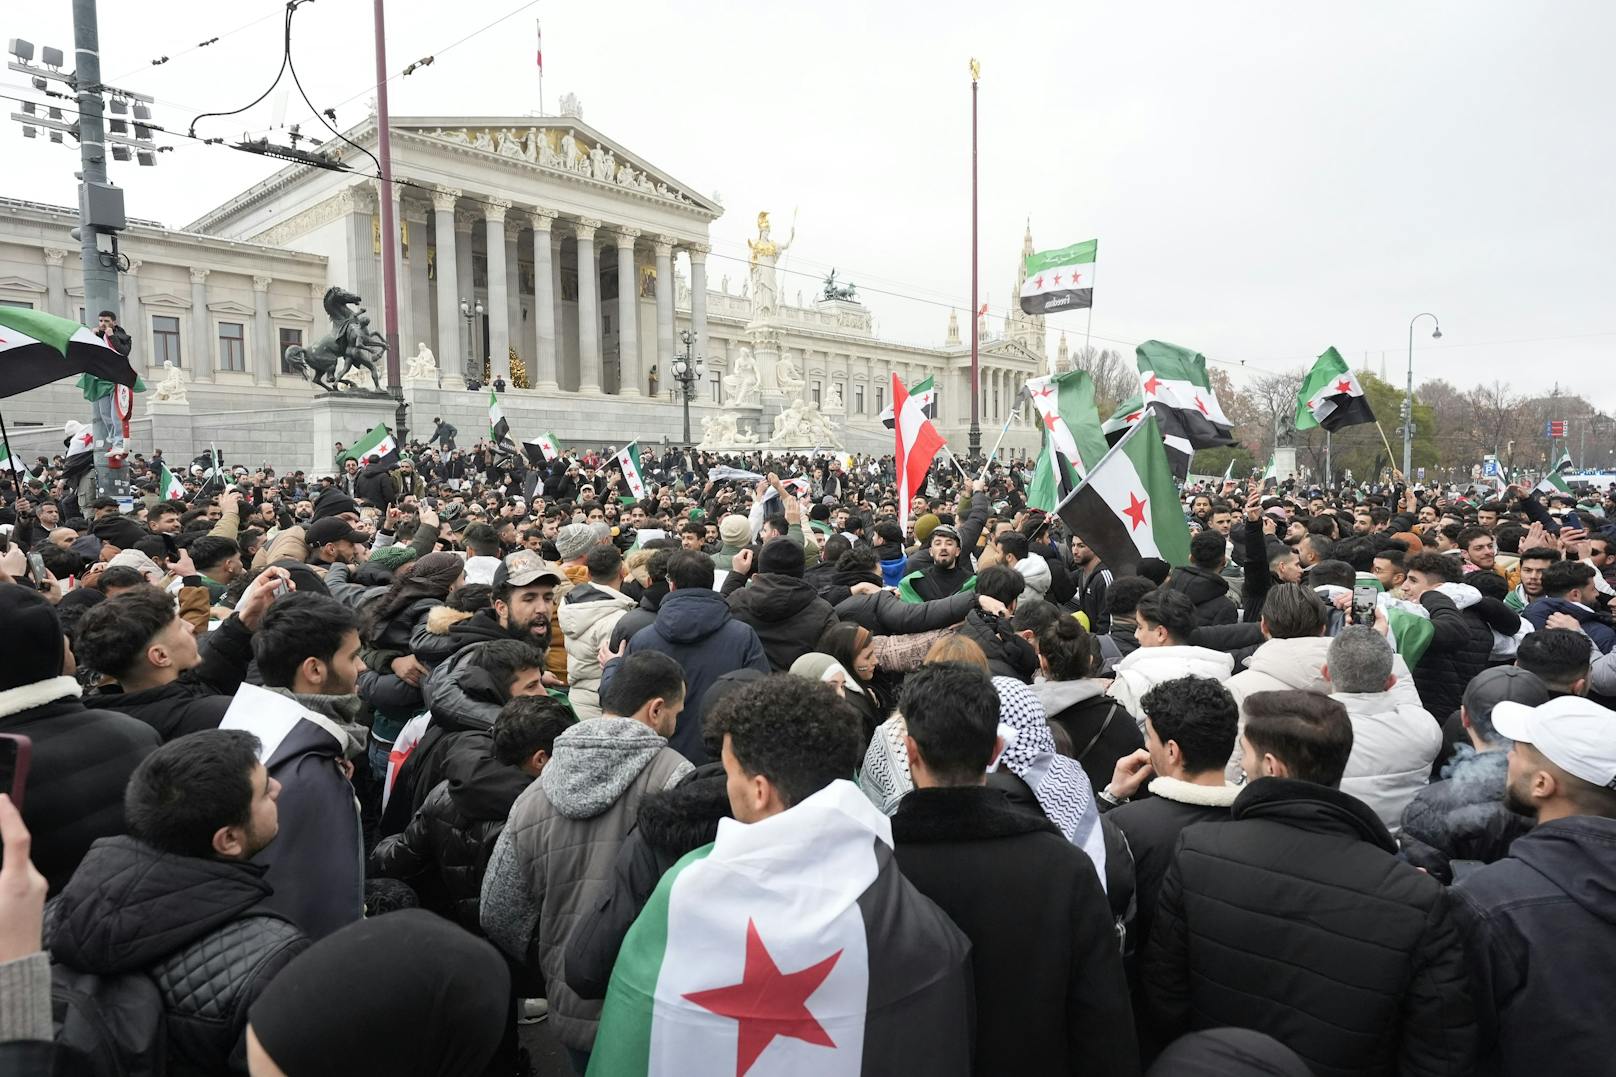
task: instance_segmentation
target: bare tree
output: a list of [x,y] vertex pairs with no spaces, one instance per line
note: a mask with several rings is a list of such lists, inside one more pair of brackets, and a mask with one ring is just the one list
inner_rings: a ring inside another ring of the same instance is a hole
[[1087,346],[1074,351],[1072,357],[1073,367],[1087,372],[1093,382],[1097,409],[1104,420],[1124,401],[1139,392],[1137,367],[1132,357],[1111,349],[1102,350]]

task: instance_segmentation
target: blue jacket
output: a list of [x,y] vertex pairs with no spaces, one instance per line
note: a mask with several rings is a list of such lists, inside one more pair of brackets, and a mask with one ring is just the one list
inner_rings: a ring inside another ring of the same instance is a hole
[[[901,547],[893,546],[897,553],[895,558],[888,559],[884,556],[879,562],[883,579],[883,586],[895,587],[900,584],[908,571],[908,559]],[[888,546],[884,545],[877,548],[877,553],[884,555],[888,550]]]
[[1544,597],[1533,602],[1522,611],[1521,617],[1533,624],[1535,630],[1543,630],[1549,616],[1555,613],[1565,613],[1577,619],[1584,631],[1598,648],[1601,653],[1609,653],[1616,644],[1616,630],[1611,627],[1609,620],[1592,610],[1563,598]]
[[[653,623],[637,632],[628,642],[626,656],[645,651],[658,651],[672,656],[684,668],[686,685],[685,702],[669,745],[698,766],[710,761],[702,740],[703,699],[708,688],[723,674],[747,667],[768,675],[771,666],[754,628],[732,617],[727,600],[711,589],[689,588],[672,591],[662,600]],[[619,663],[614,660],[603,671],[600,694],[604,700]]]
[[1453,888],[1455,918],[1464,937],[1473,998],[1483,1036],[1478,1073],[1501,1076],[1552,1073],[1564,1077],[1610,1073],[1611,1036],[1604,1022],[1589,1018],[1589,1000],[1616,998],[1616,820],[1581,815],[1544,823],[1514,841],[1508,857],[1475,872]]

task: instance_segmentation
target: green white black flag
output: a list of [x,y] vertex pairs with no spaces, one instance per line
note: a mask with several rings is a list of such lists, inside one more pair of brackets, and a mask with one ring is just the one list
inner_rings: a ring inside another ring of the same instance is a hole
[[1088,308],[1092,305],[1092,285],[1097,249],[1097,240],[1091,240],[1057,250],[1033,253],[1026,258],[1025,278],[1021,286],[1019,300],[1023,312],[1030,315],[1040,315],[1055,311]]

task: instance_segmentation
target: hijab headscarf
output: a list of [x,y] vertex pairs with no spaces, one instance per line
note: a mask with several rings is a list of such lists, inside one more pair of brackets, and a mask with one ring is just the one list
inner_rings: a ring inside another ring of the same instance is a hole
[[510,1016],[510,976],[505,962],[490,943],[425,910],[407,909],[355,922],[315,943],[277,975],[249,1011],[249,1024],[265,1052],[288,1077],[408,1077],[482,1073],[499,1046]]
[[1098,809],[1088,776],[1074,759],[1058,754],[1043,707],[1030,688],[1012,677],[991,678],[1000,699],[1000,732],[1007,742],[999,762],[1027,784],[1043,811],[1069,841],[1081,848],[1093,861],[1103,887],[1105,883],[1105,850]]
[[850,672],[833,656],[820,652],[809,652],[800,656],[794,661],[789,670],[789,674],[810,680],[831,684],[831,678],[839,671],[843,677],[845,691],[862,695],[865,691],[855,676]]

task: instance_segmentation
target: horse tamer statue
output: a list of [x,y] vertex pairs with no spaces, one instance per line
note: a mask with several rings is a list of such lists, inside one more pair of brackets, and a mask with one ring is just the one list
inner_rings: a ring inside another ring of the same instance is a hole
[[332,332],[310,347],[291,345],[285,351],[285,361],[294,365],[305,378],[330,391],[340,391],[341,386],[357,387],[346,376],[356,368],[368,371],[376,390],[382,390],[377,363],[386,353],[386,340],[372,329],[364,308],[359,306],[361,297],[339,286],[331,286],[324,294],[322,304],[331,322]]

